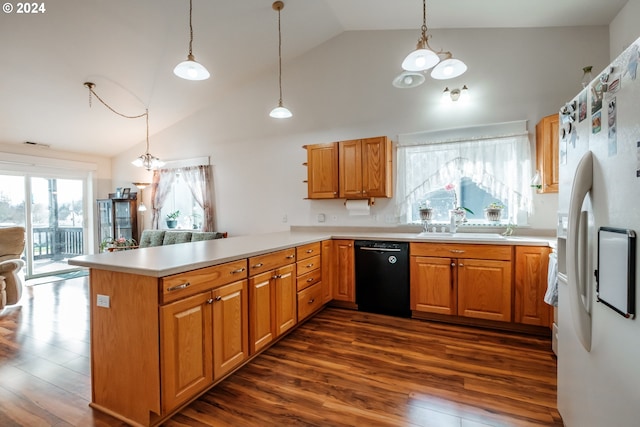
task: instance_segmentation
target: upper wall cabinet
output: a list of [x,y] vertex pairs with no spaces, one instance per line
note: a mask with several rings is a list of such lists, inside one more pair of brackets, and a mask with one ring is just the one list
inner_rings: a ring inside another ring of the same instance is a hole
[[341,141],[337,143],[310,145],[305,147],[307,151],[308,181],[308,198],[313,199],[344,198],[351,199],[392,196],[392,142],[386,137],[371,138],[345,141]]
[[536,146],[537,168],[541,177],[541,187],[537,193],[557,193],[559,180],[559,118],[557,113],[543,118],[536,126]]
[[306,146],[307,152],[308,180],[308,198],[313,199],[327,199],[338,198],[339,192],[338,169],[338,148],[337,143],[329,143],[327,144],[318,144]]

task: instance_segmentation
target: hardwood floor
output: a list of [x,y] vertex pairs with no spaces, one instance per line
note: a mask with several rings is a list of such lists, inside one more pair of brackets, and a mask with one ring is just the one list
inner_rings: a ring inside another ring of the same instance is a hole
[[[333,308],[323,311],[165,423],[166,427],[191,426],[454,426],[463,427],[498,426],[563,426],[556,408],[556,362],[547,339],[363,313]],[[20,305],[6,308],[0,314],[0,426],[125,426],[120,421],[89,408],[90,380],[87,279],[81,278],[27,288]]]

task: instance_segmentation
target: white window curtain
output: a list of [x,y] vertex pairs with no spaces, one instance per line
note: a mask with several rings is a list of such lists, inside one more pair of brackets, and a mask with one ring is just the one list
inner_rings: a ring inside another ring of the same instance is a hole
[[468,177],[481,188],[508,205],[514,218],[518,209],[530,212],[532,207],[530,182],[531,174],[531,152],[528,133],[516,135],[437,143],[424,143],[416,142],[398,146],[397,208],[399,217],[404,218],[411,210],[411,206],[419,201],[420,197],[431,191],[441,188],[464,177]]
[[161,212],[164,206],[166,200],[179,173],[187,185],[195,202],[203,209],[204,215],[202,227],[202,231],[214,231],[214,210],[212,196],[212,169],[211,165],[201,165],[180,168],[155,170],[153,175],[152,194],[152,229],[159,229]]

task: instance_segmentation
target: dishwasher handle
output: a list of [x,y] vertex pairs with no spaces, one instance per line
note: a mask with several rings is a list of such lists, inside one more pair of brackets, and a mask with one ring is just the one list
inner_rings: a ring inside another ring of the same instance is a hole
[[367,251],[386,252],[401,252],[402,250],[403,249],[395,248],[385,248],[367,247],[361,247],[358,249]]

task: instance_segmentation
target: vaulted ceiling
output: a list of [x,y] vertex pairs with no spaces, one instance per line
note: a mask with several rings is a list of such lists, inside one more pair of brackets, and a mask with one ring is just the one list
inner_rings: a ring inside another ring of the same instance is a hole
[[[244,81],[277,67],[277,15],[272,9],[272,0],[239,0],[233,1],[193,0],[194,52],[196,59],[208,68],[213,77],[203,82],[184,81],[172,75],[173,66],[186,58],[188,47],[188,0],[61,0],[42,3],[46,10],[40,13],[18,14],[16,10],[0,15],[0,143],[19,144],[29,141],[49,145],[53,149],[112,156],[144,140],[144,123],[120,118],[106,110],[94,99],[90,110],[88,92],[82,83],[86,81],[95,82],[98,94],[120,111],[130,115],[139,114],[149,106],[151,133],[158,132],[203,108]],[[283,63],[298,56],[345,31],[374,30],[414,30],[417,40],[422,22],[422,3],[418,0],[286,0],[282,13]],[[430,29],[608,25],[628,0],[519,0],[427,0],[427,24]]]

